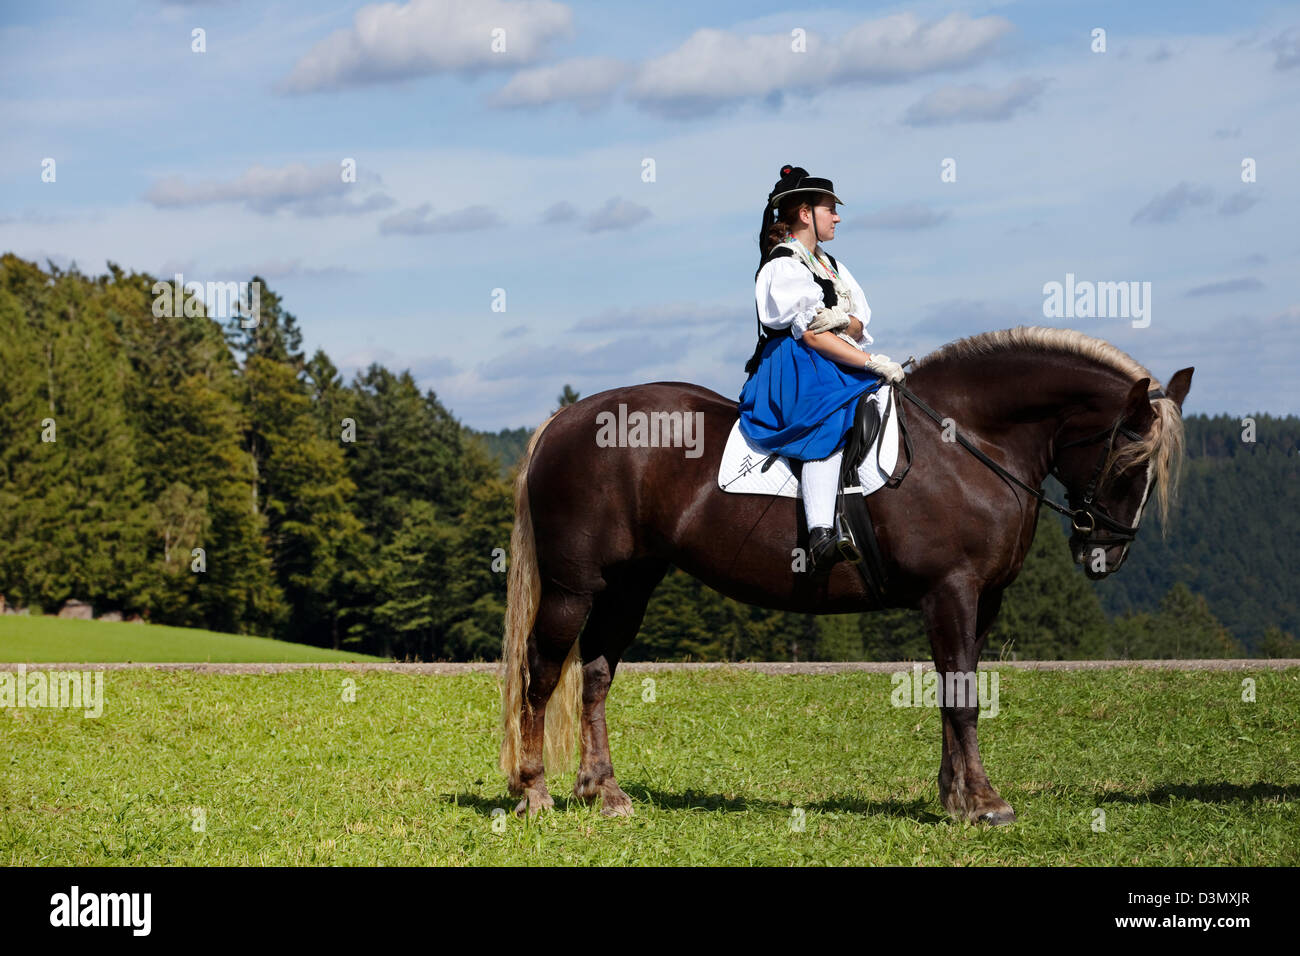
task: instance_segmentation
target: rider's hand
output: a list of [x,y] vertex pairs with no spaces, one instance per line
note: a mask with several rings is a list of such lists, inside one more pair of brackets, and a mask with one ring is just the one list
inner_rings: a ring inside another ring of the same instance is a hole
[[890,360],[888,356],[881,353],[874,353],[867,358],[866,368],[885,379],[888,383],[897,384],[904,380],[905,374],[901,365]]

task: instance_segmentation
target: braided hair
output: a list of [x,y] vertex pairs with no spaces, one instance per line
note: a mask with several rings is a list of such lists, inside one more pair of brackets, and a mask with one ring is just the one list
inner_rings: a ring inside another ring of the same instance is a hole
[[772,209],[772,198],[779,194],[797,188],[800,182],[809,176],[805,168],[788,165],[781,167],[780,179],[770,192],[764,209],[762,225],[759,235],[760,259],[755,278],[765,262],[771,249],[782,241],[799,222],[798,213],[802,206],[809,203],[808,195],[798,193],[786,197],[779,204],[779,209]]

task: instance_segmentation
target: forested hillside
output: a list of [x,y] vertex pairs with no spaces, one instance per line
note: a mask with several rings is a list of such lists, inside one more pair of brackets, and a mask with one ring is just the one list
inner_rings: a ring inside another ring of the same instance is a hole
[[[152,310],[154,277],[120,270],[93,277],[0,256],[0,593],[9,612],[55,613],[70,600],[160,623],[267,636],[406,659],[484,659],[497,655],[504,609],[505,559],[512,524],[511,473],[532,426],[482,435],[464,427],[430,390],[422,392],[409,374],[373,365],[346,383],[323,351],[305,356],[298,321],[263,282],[259,324],[245,329],[238,316],[158,318]],[[1071,563],[1059,525],[1044,518],[1024,571],[1007,598],[989,650],[1025,658],[1222,656],[1250,652],[1297,655],[1297,420],[1260,416],[1255,443],[1243,442],[1239,420],[1190,417],[1184,489],[1165,541],[1149,519],[1122,573],[1094,587]],[[655,596],[631,659],[892,659],[929,656],[928,644],[915,612],[816,617],[765,611],[730,601],[674,570]],[[577,397],[566,385],[556,405]]]
[[1252,413],[1253,429],[1238,416],[1190,416],[1185,420],[1187,457],[1177,506],[1172,509],[1165,537],[1153,515],[1144,520],[1139,539],[1121,573],[1093,585],[1108,613],[1152,609],[1178,581],[1206,599],[1217,617],[1237,636],[1253,648],[1273,626],[1300,636],[1300,420]]

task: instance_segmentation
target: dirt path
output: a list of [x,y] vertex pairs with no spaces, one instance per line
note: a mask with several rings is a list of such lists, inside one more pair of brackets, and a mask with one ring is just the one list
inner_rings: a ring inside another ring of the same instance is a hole
[[[0,663],[0,671],[15,671],[20,665],[29,670],[119,670],[144,669],[230,675],[251,674],[272,674],[309,669],[363,672],[371,671],[434,675],[455,675],[471,673],[495,673],[496,663],[153,663],[149,662],[77,663]],[[1277,670],[1300,667],[1300,659],[1219,659],[1215,660],[1090,661],[980,661],[982,669],[1079,671],[1083,670],[1140,669],[1189,671],[1244,671]],[[766,674],[835,674],[848,672],[891,673],[910,670],[913,662],[823,662],[801,663],[764,662],[730,663],[672,663],[631,662],[618,665],[620,672],[639,672],[730,669],[754,671]],[[933,670],[933,664],[928,661],[922,663],[925,670]]]

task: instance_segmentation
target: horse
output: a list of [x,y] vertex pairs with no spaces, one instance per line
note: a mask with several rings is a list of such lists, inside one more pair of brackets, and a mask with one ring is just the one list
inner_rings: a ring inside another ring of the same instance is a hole
[[[796,498],[726,493],[717,486],[720,457],[738,413],[737,402],[690,382],[657,382],[607,390],[558,409],[531,434],[516,476],[500,681],[502,708],[500,764],[520,817],[555,806],[545,781],[545,764],[568,769],[578,736],[582,750],[573,792],[580,802],[600,801],[603,816],[627,816],[634,808],[613,774],[604,701],[621,657],[639,630],[649,599],[671,563],[737,601],[774,609],[817,614],[878,610],[853,565],[843,562],[810,574],[801,558],[807,531],[802,504]],[[921,610],[942,686],[955,674],[973,675],[1006,589],[1015,581],[1034,537],[1045,477],[1054,473],[1069,495],[1074,528],[1068,546],[1088,578],[1104,578],[1122,565],[1153,487],[1164,523],[1182,459],[1182,407],[1194,369],[1177,370],[1165,387],[1120,348],[1075,330],[1022,326],[959,339],[920,359],[904,384],[921,405],[941,408],[940,424],[913,418],[914,465],[904,481],[871,494],[869,511],[887,572],[885,606]],[[978,706],[941,694],[942,754],[938,779],[941,805],[955,819],[997,825],[1015,821],[1014,809],[995,791],[981,761],[977,736]],[[631,409],[702,425],[700,448],[632,440],[607,448],[611,419]]]

